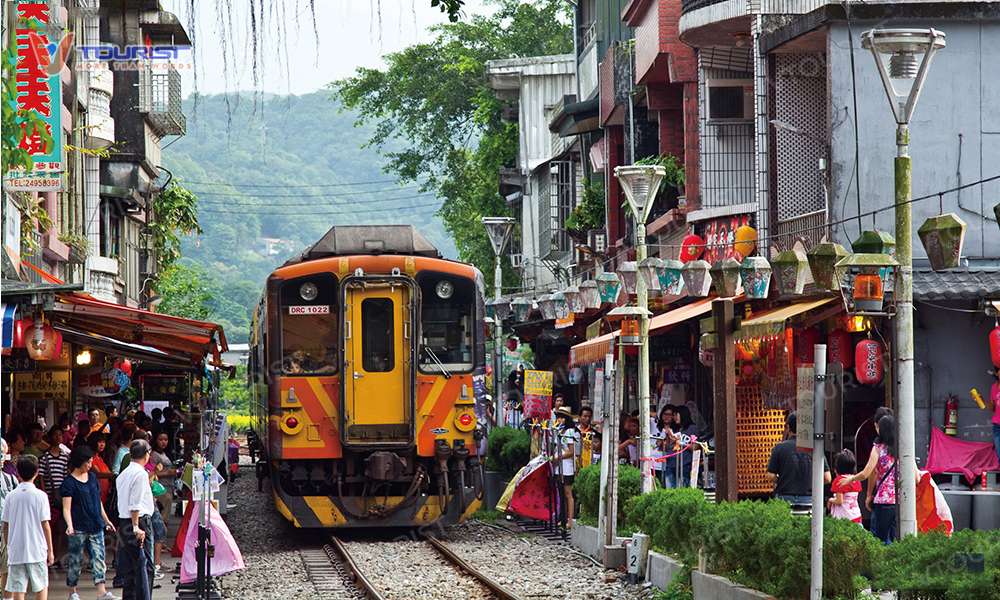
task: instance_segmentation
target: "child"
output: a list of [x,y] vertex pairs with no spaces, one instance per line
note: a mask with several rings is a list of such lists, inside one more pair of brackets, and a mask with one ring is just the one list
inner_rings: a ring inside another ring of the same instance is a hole
[[853,452],[847,449],[835,455],[835,471],[838,477],[832,482],[831,491],[835,496],[828,500],[828,509],[832,517],[851,520],[852,522],[861,523],[862,519],[860,508],[858,502],[858,495],[862,488],[860,483],[851,481],[852,476],[857,473],[857,462]]
[[34,481],[38,471],[38,459],[31,455],[23,455],[18,459],[17,468],[21,482],[15,490],[6,497],[2,508],[3,538],[8,551],[8,577],[6,591],[13,593],[16,599],[23,600],[30,586],[37,598],[46,599],[48,584],[48,565],[52,565],[55,559],[49,522],[50,518],[49,501],[45,493],[35,487]]

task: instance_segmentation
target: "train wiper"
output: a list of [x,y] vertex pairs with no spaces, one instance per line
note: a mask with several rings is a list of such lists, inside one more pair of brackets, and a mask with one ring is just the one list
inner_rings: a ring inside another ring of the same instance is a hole
[[432,359],[437,365],[446,379],[450,379],[452,376],[446,369],[443,364],[438,357],[430,347],[425,345],[423,347],[428,353]]

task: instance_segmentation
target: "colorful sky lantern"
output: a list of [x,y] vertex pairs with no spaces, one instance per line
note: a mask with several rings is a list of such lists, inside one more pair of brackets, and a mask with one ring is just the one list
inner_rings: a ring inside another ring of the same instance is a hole
[[514,314],[514,317],[517,321],[522,323],[528,320],[531,310],[532,302],[524,297],[518,297],[513,300],[511,304],[512,310]]
[[705,241],[699,236],[695,234],[689,234],[684,238],[680,252],[680,261],[686,263],[699,259],[705,250]]
[[590,280],[581,283],[579,287],[583,303],[584,309],[599,309],[601,305],[601,295],[596,281]]
[[776,286],[779,294],[803,294],[806,276],[809,272],[809,264],[805,253],[797,250],[788,250],[780,253],[770,261]]
[[760,256],[752,257],[747,256],[741,264],[739,269],[740,277],[744,292],[748,298],[755,299],[766,299],[769,293],[772,271],[772,267],[766,258]]
[[556,318],[551,294],[545,294],[537,298],[536,303],[537,301],[538,308],[541,313],[543,319],[548,320],[552,320]]
[[883,371],[882,358],[883,353],[881,345],[878,341],[870,339],[865,339],[858,343],[855,349],[855,369],[858,382],[862,384],[878,384],[881,380]]
[[647,291],[653,291],[660,290],[659,277],[659,269],[663,261],[656,257],[649,257],[639,262],[637,266],[640,275],[646,283]]
[[570,312],[577,314],[581,314],[585,312],[583,297],[579,287],[577,286],[571,286],[562,291],[566,299],[567,300]]
[[494,301],[493,307],[495,318],[501,320],[506,320],[511,314],[510,300],[500,299]]
[[925,250],[932,268],[937,271],[958,267],[960,261],[966,229],[966,223],[953,213],[928,218],[918,230],[918,235]]
[[618,265],[616,272],[624,288],[625,292],[629,295],[635,295],[638,276],[638,269],[636,261],[624,261]]
[[838,262],[850,254],[839,244],[824,242],[816,245],[806,253],[813,279],[818,290],[829,291],[840,291],[840,280],[837,275],[844,273],[836,268]]
[[598,289],[602,303],[616,303],[622,285],[618,276],[613,273],[605,271],[596,278]]
[[660,288],[663,295],[681,295],[684,285],[684,281],[681,274],[681,270],[684,265],[680,261],[672,260],[663,260],[658,270],[658,274],[660,281]]
[[568,319],[571,313],[568,301],[563,292],[557,292],[551,295],[551,300],[554,313],[554,318],[559,319]]
[[837,329],[830,333],[828,337],[827,343],[829,350],[829,362],[832,364],[840,364],[845,371],[854,365],[854,354],[851,347],[851,337],[849,333],[842,329]]
[[740,263],[732,258],[725,258],[715,262],[710,269],[710,274],[713,282],[720,297],[732,297],[737,295],[740,290]]
[[484,308],[486,316],[491,319],[495,318],[495,307],[494,309],[495,300],[492,298],[487,298],[484,303]]

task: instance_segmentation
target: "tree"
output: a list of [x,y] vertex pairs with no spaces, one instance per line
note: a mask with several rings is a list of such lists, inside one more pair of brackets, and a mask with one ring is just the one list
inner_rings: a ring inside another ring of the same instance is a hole
[[[444,201],[439,213],[463,260],[471,262],[487,274],[493,271],[493,252],[479,218],[486,216],[507,216],[505,201],[498,193],[498,168],[515,164],[518,141],[517,126],[500,120],[500,103],[486,82],[485,65],[487,60],[569,53],[573,47],[566,3],[556,0],[525,4],[517,0],[500,0],[498,10],[491,16],[473,16],[471,21],[431,26],[430,31],[436,36],[433,42],[414,45],[386,56],[386,70],[359,68],[356,76],[330,83],[333,95],[345,108],[359,111],[358,125],[374,123],[377,128],[366,144],[381,150],[398,137],[409,145],[404,150],[384,153],[390,160],[384,172],[395,174],[402,183],[422,180],[423,189],[434,190]],[[505,285],[513,285],[516,280],[505,263]]]
[[206,281],[210,276],[199,266],[187,266],[175,264],[165,271],[161,272],[157,287],[158,292],[163,296],[164,300],[157,308],[157,312],[179,317],[197,320],[205,320],[211,315],[211,308],[205,304],[212,300]]
[[181,256],[181,236],[193,233],[201,234],[203,231],[199,224],[197,215],[198,199],[193,193],[184,188],[178,182],[174,181],[153,200],[153,213],[156,219],[149,224],[153,234],[155,247],[159,249],[157,253],[157,263],[160,271],[168,270]]
[[219,394],[222,404],[227,407],[227,412],[234,414],[246,415],[250,414],[250,397],[249,390],[247,386],[247,367],[242,365],[236,367],[234,378],[224,377],[221,380]]

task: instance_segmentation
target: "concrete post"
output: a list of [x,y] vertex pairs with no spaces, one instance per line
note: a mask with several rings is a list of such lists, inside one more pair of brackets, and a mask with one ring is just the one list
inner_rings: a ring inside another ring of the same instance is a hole
[[[644,277],[638,273],[636,290],[637,296],[637,306],[644,311],[639,318],[640,336],[641,344],[639,350],[638,377],[638,393],[640,428],[640,435],[638,453],[641,476],[641,492],[645,494],[653,491],[653,469],[649,461],[651,457],[650,436],[650,418],[649,403],[650,399],[649,346],[649,318],[646,312],[648,301],[648,293]],[[646,233],[646,225],[636,218],[636,248],[637,264],[641,264],[647,253],[645,241]]]
[[824,496],[824,462],[825,438],[824,433],[825,417],[824,412],[826,396],[826,361],[827,348],[825,344],[815,344],[814,350],[813,434],[812,453],[812,502],[811,525],[811,573],[810,600],[822,600],[823,580],[823,521],[825,509]]

